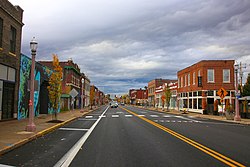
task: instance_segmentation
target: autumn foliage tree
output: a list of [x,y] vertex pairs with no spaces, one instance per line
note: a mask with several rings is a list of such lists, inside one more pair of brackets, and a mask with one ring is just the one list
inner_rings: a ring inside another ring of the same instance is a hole
[[170,102],[172,94],[170,89],[168,85],[165,87],[164,93],[166,102],[167,110],[168,112],[169,110]]
[[62,69],[60,65],[59,64],[59,60],[57,55],[55,54],[53,54],[53,62],[54,70],[49,79],[49,86],[47,87],[49,94],[49,98],[53,109],[54,115],[54,119],[57,120],[57,112],[59,108],[59,104],[62,90],[61,86],[62,74]]
[[91,110],[93,105],[94,104],[95,98],[95,90],[94,86],[91,86],[90,91],[90,102]]

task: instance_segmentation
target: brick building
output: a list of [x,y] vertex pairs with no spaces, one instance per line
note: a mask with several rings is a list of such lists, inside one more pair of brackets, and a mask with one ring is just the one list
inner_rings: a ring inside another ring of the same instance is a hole
[[19,79],[20,61],[21,39],[23,23],[22,22],[23,14],[23,10],[18,6],[14,6],[7,0],[0,0],[0,120],[10,119],[13,118],[17,118],[18,98],[18,87]]
[[217,94],[217,92],[220,88],[224,88],[227,92],[227,97],[226,95],[224,99],[229,102],[232,106],[234,103],[235,86],[234,85],[235,80],[234,77],[234,60],[203,60],[186,68],[182,70],[178,71],[177,76],[178,74],[178,106],[181,110],[186,109],[190,111],[195,112],[203,113],[204,111],[213,112],[213,109],[215,101],[218,100],[220,105],[220,98]]
[[83,73],[81,73],[81,76],[84,81],[83,85],[80,86],[84,89],[82,91],[84,97],[83,98],[83,107],[86,107],[90,105],[89,100],[90,102],[90,79]]
[[145,105],[148,101],[147,102],[148,96],[148,89],[143,89],[139,88],[141,89],[130,89],[129,91],[129,95],[131,103],[132,104],[141,105]]
[[151,80],[148,84],[148,99],[149,105],[155,106],[156,104],[155,99],[156,101],[155,92],[157,87],[161,86],[165,83],[175,82],[177,80],[163,79],[159,78],[161,79],[157,79]]
[[[171,94],[169,106],[169,109],[177,109],[177,81],[173,82],[165,83],[164,84],[158,87],[156,87],[155,92],[155,98],[156,106],[160,108],[165,107],[163,108],[167,108],[166,101],[164,95],[165,97],[165,92],[168,87],[169,89]],[[163,101],[164,99],[164,103],[163,105]]]
[[[81,81],[82,75],[80,71],[80,69],[76,63],[74,63],[72,59],[67,60],[69,61],[64,62],[60,62],[60,66],[62,67],[63,71],[62,89],[61,102],[61,109],[64,110],[68,110],[72,108],[72,102],[74,107],[75,108],[81,108],[81,96],[82,92]],[[40,63],[53,69],[53,65],[52,61],[40,61]],[[72,90],[75,89],[78,93],[78,95],[73,99],[69,94],[71,90]]]

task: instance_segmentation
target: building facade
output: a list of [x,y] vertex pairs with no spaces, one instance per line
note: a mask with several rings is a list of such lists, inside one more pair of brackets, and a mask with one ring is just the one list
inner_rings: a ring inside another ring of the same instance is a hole
[[[51,114],[53,113],[53,109],[50,104],[47,87],[49,86],[49,78],[51,75],[53,71],[51,69],[36,62],[35,65],[35,80],[34,101],[34,108],[35,116],[37,116],[40,114]],[[30,74],[32,61],[29,57],[22,54],[21,53],[20,74],[19,92],[18,109],[18,120],[23,119],[28,117],[29,109],[29,101],[30,97],[29,86]]]
[[[61,101],[60,106],[61,104],[61,110],[80,109],[81,107],[81,96],[82,92],[81,83],[82,74],[80,73],[80,69],[76,63],[74,63],[72,59],[67,60],[69,61],[63,62],[59,62],[63,70],[62,89]],[[53,69],[53,62],[51,61],[40,61],[40,63],[52,69]],[[70,94],[70,93],[73,89],[77,92],[77,97],[76,95],[73,99]]]
[[156,107],[161,108],[167,108],[165,93],[166,89],[169,89],[170,93],[171,97],[170,95],[169,109],[176,109],[177,107],[177,81],[173,81],[171,82],[165,83],[162,85],[158,87],[156,87],[155,93],[155,97]]
[[23,14],[23,10],[18,6],[14,6],[7,0],[0,0],[0,120],[5,120],[15,118],[17,118],[18,114],[18,89],[19,81],[20,61],[21,39],[23,23],[22,24]]
[[148,102],[148,89],[143,89],[139,88],[141,89],[131,89],[129,90],[130,104],[137,105],[149,105],[147,104]]
[[82,89],[83,93],[83,107],[88,107],[90,104],[89,100],[90,102],[90,79],[83,73],[81,73],[82,77],[82,78],[84,81],[82,86],[84,87],[82,87],[83,91]]
[[186,110],[194,112],[202,113],[207,112],[212,113],[214,109],[214,104],[217,103],[220,105],[220,98],[218,94],[217,95],[218,90],[222,88],[226,90],[226,95],[222,104],[227,102],[232,105],[234,105],[235,93],[235,87],[234,82],[235,84],[234,73],[234,60],[203,60],[186,68],[182,70],[178,71],[177,75],[178,77],[178,106],[180,110]]
[[156,100],[155,102],[156,98],[155,93],[157,87],[161,86],[165,83],[175,82],[177,80],[163,79],[159,78],[161,79],[157,79],[151,80],[148,84],[148,101],[150,106],[156,106]]

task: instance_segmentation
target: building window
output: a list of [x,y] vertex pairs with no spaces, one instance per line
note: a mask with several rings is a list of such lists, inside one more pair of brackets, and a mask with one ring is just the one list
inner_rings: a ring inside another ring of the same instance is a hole
[[190,86],[190,72],[188,75],[188,86]]
[[207,82],[211,82],[209,83],[214,82],[214,69],[208,69],[207,72]]
[[11,26],[10,37],[10,51],[11,53],[15,53],[16,51],[16,29],[15,28]]
[[187,75],[185,75],[185,88],[187,85]]
[[230,83],[230,69],[223,69],[223,83]]
[[178,88],[180,88],[180,77],[178,77]]
[[0,48],[2,48],[2,44],[3,34],[3,20],[4,19],[0,18]]
[[193,72],[193,85],[195,85],[195,80],[196,74],[197,73]]
[[181,77],[181,87],[183,87],[183,77]]

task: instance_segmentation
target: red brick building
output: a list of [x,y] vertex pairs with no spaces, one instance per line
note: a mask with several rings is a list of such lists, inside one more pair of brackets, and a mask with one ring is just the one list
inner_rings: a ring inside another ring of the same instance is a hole
[[22,23],[23,15],[23,9],[18,6],[14,6],[7,0],[0,0],[0,120],[5,120],[15,118],[17,118],[18,104],[18,88],[19,84],[20,62],[21,42],[23,22]]
[[142,105],[143,105],[147,103],[148,95],[148,89],[143,89],[139,88],[141,89],[131,89],[129,90],[129,94],[131,102],[131,104]]
[[[155,99],[156,105],[157,107],[162,108],[164,105],[164,108],[167,108],[166,102],[164,98],[163,97],[165,96],[165,92],[164,92],[168,87],[171,93],[169,108],[172,109],[176,109],[177,107],[177,81],[174,81],[176,82],[165,83],[162,85],[158,87],[156,87],[155,94]],[[163,102],[164,99],[164,104],[162,104]]]
[[[63,110],[67,110],[71,109],[72,105],[73,102],[74,104],[74,108],[80,108],[81,106],[81,98],[82,90],[81,80],[83,76],[82,75],[80,71],[80,69],[76,63],[74,63],[72,59],[67,60],[69,61],[64,62],[60,62],[60,66],[62,67],[63,71],[62,89],[61,102],[61,109]],[[40,63],[53,69],[53,62],[51,61],[40,61]],[[73,100],[70,95],[71,94],[69,94],[72,89],[75,89],[78,93],[78,94]]]
[[224,99],[229,101],[228,102],[233,105],[235,97],[234,98],[235,89],[234,82],[235,84],[234,73],[234,60],[203,60],[186,68],[182,70],[178,71],[177,76],[178,74],[178,106],[181,110],[186,109],[190,111],[195,112],[203,113],[204,111],[213,112],[214,103],[217,99],[220,104],[220,98],[217,94],[217,92],[220,88],[224,88],[227,92],[227,94]]
[[148,84],[148,99],[149,105],[151,105],[155,106],[156,104],[155,99],[156,101],[155,92],[157,87],[161,86],[165,83],[177,82],[175,81],[177,80],[163,79],[159,78],[161,79],[157,79],[151,80]]

